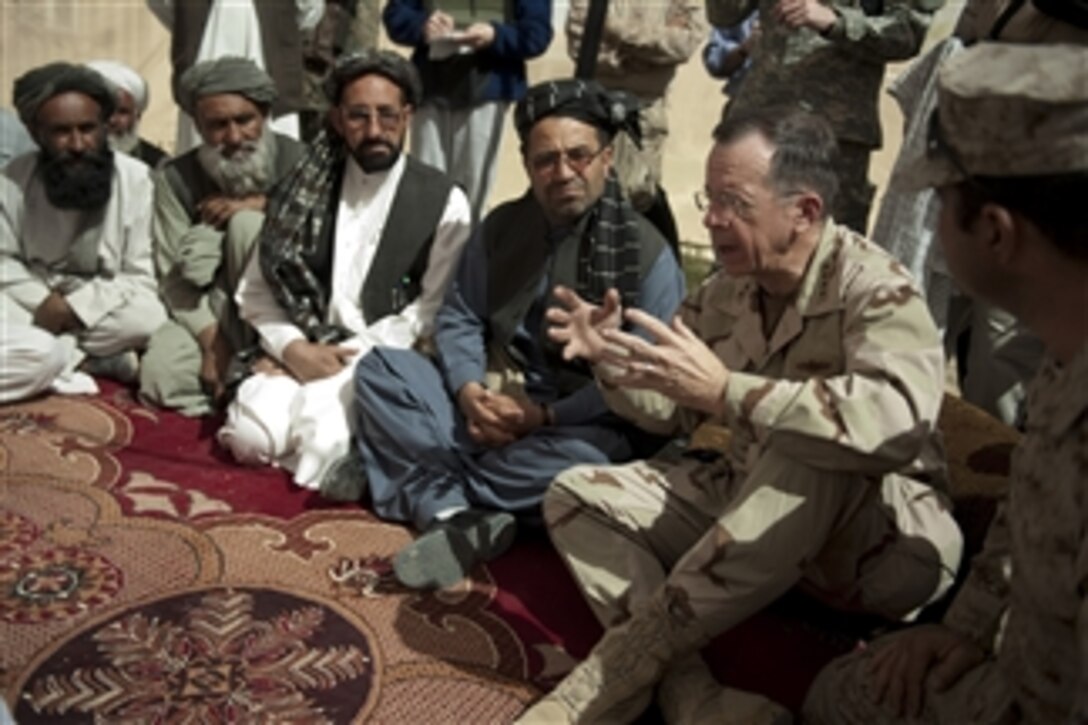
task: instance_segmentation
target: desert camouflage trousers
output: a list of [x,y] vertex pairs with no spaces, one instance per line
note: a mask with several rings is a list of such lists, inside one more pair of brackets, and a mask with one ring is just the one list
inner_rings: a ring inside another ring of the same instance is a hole
[[1001,675],[994,660],[988,660],[968,671],[951,687],[941,692],[933,690],[931,679],[927,681],[922,711],[918,717],[900,716],[886,706],[874,704],[870,660],[873,655],[902,633],[896,633],[879,639],[867,648],[834,660],[821,671],[808,693],[803,710],[803,721],[812,725],[876,725],[880,724],[913,725],[959,725],[969,723],[1000,725],[1022,722],[1011,696],[1013,691]]
[[607,626],[625,619],[633,606],[651,598],[664,584],[680,589],[710,637],[733,627],[799,582],[812,594],[836,608],[875,613],[894,619],[904,618],[945,593],[953,580],[962,552],[962,537],[942,495],[922,483],[897,475],[874,478],[815,469],[771,449],[767,449],[747,477],[737,476],[724,456],[701,460],[681,456],[672,461],[652,459],[619,466],[579,466],[563,472],[548,490],[542,507],[550,535],[600,621]]

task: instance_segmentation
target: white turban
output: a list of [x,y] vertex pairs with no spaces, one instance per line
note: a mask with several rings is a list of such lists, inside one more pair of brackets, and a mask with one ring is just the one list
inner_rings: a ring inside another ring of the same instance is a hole
[[149,91],[146,81],[131,67],[118,61],[110,60],[95,60],[85,64],[99,73],[110,83],[114,86],[129,93],[133,98],[138,114],[142,114],[147,108],[149,101]]

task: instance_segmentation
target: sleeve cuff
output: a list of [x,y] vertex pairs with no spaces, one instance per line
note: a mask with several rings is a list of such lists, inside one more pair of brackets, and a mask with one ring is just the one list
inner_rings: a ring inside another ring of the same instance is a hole
[[750,403],[746,406],[745,401],[754,395],[761,397],[759,390],[768,387],[773,384],[765,378],[761,376],[740,372],[731,372],[724,393],[724,423],[729,427],[733,427],[738,423],[760,423],[757,415],[753,415],[756,411],[756,406]]
[[973,582],[969,579],[949,608],[943,620],[944,625],[979,644],[986,652],[993,652],[994,640],[1004,608],[1004,601],[976,586],[972,586]]
[[453,368],[447,369],[446,378],[450,394],[455,398],[462,387],[471,382],[477,382],[484,385],[485,370],[473,365],[461,365]]
[[65,300],[85,327],[90,328],[95,327],[110,310],[101,309],[94,304],[97,294],[93,284],[86,284],[65,296]]

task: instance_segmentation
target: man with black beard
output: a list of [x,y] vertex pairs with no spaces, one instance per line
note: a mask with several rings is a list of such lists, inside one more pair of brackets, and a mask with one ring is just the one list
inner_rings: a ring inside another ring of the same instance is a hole
[[137,353],[166,316],[157,296],[151,260],[150,221],[151,183],[147,166],[125,156],[115,156],[106,143],[106,120],[113,110],[113,96],[103,77],[91,69],[66,63],[53,63],[27,72],[14,83],[14,103],[25,126],[40,148],[13,159],[0,177],[0,403],[21,399],[51,388],[59,392],[94,392],[98,389],[87,373],[107,375],[129,383],[135,379],[138,363]]
[[196,64],[183,75],[181,83],[186,109],[195,120],[203,141],[201,146],[167,163],[155,177],[155,205],[153,231],[156,267],[163,297],[172,318],[152,336],[141,374],[141,396],[147,401],[191,415],[203,415],[226,403],[228,367],[235,353],[252,344],[252,333],[240,319],[232,298],[242,271],[263,221],[267,193],[301,156],[303,147],[296,141],[271,131],[266,122],[277,93],[270,77],[249,59],[228,57]]
[[260,239],[235,296],[243,319],[256,328],[265,356],[253,363],[254,374],[242,383],[217,438],[243,464],[278,464],[294,472],[294,481],[302,487],[326,490],[340,459],[348,460],[354,414],[352,375],[356,360],[375,345],[409,349],[427,336],[472,224],[471,210],[465,194],[444,174],[403,154],[405,134],[420,96],[420,83],[413,66],[392,51],[366,51],[340,59],[325,86],[331,104],[327,127],[312,143],[305,158],[273,193]]

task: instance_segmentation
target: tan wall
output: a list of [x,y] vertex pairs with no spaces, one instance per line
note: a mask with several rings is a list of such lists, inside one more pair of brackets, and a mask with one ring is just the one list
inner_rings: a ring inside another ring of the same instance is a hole
[[[97,58],[113,58],[128,63],[141,72],[152,86],[151,104],[140,130],[147,138],[169,149],[173,144],[176,114],[169,88],[169,35],[140,0],[0,0],[0,90],[6,106],[10,106],[12,82],[17,76],[36,65],[55,60],[85,61]],[[684,241],[705,245],[705,235],[691,197],[703,184],[703,165],[709,142],[710,132],[724,102],[719,83],[706,75],[698,58],[681,68],[670,94],[670,139],[667,145],[664,178]],[[520,195],[526,184],[511,123],[507,123],[492,204]],[[881,187],[885,182],[899,144],[902,119],[892,100],[885,95],[881,103],[886,146],[874,158],[870,178]],[[574,66],[566,54],[566,44],[559,21],[555,40],[546,55],[530,64],[531,81],[569,74]],[[954,1],[940,13],[929,37],[938,38],[947,35],[963,1]],[[560,21],[565,15],[563,0],[557,0],[555,14]],[[900,65],[889,69],[889,79],[902,70]]]

